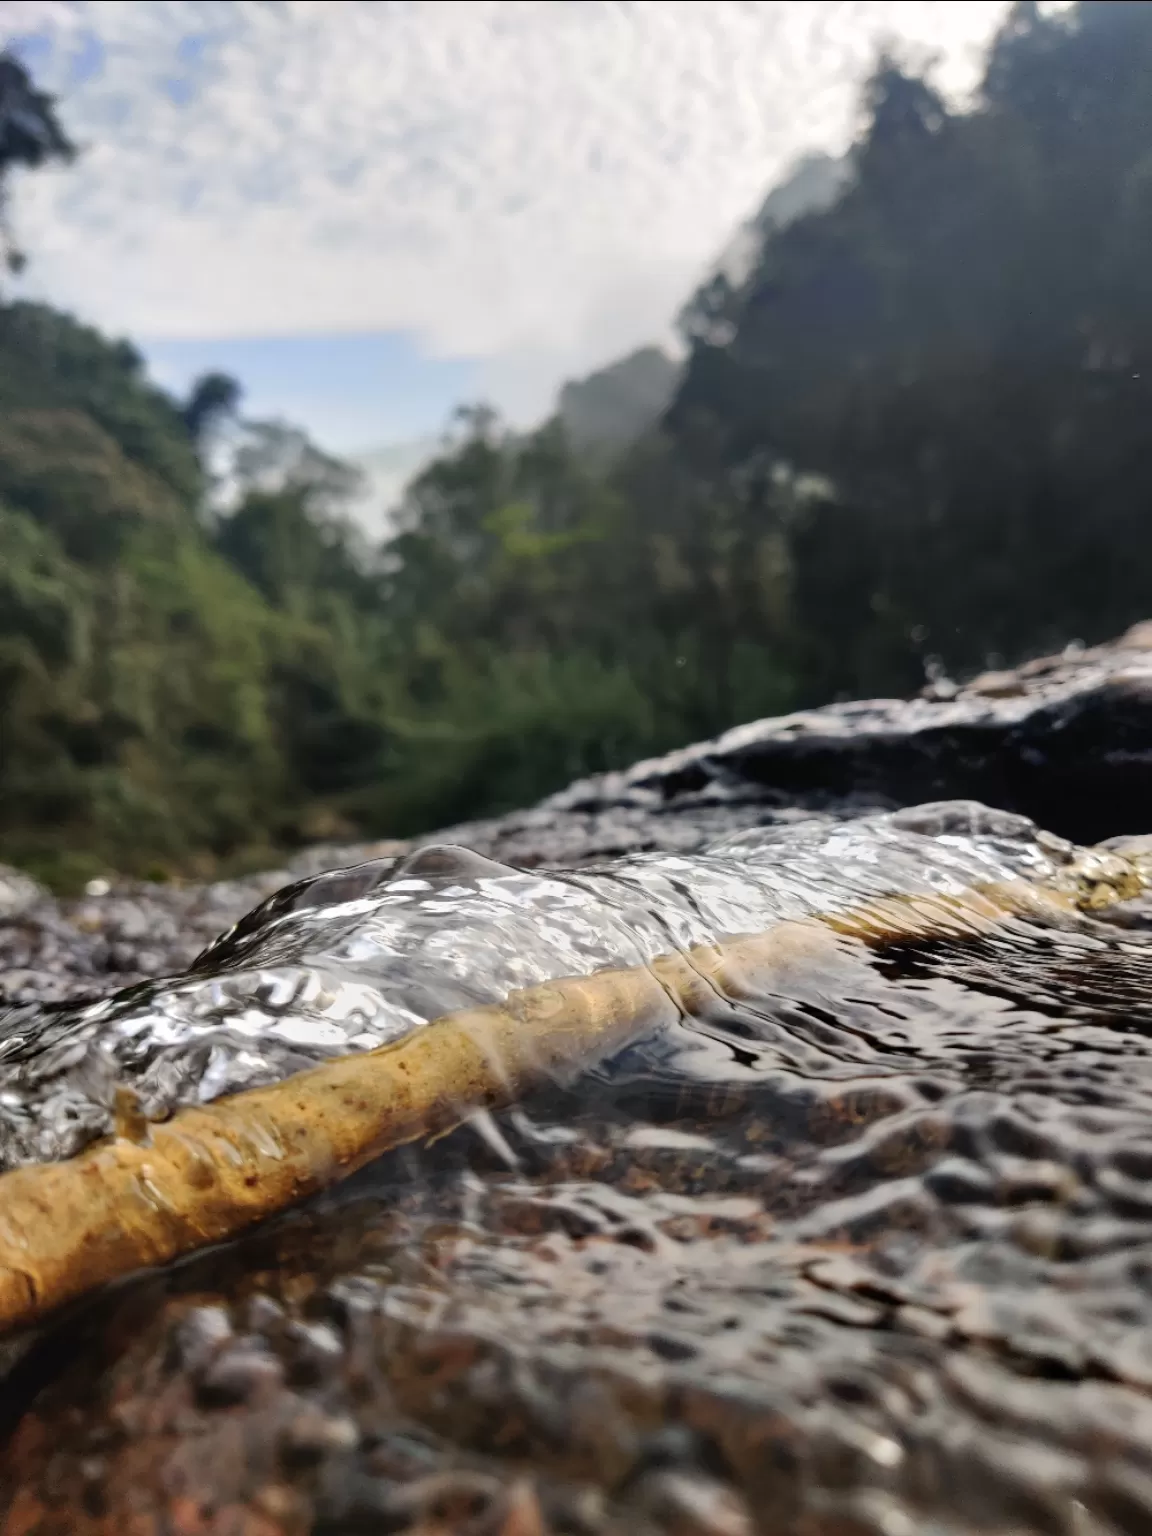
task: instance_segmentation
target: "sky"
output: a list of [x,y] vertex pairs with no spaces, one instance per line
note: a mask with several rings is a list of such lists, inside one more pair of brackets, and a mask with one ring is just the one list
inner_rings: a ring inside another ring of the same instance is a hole
[[884,43],[915,64],[934,54],[936,83],[958,98],[975,83],[981,51],[1007,7],[1001,0],[286,0],[0,0],[0,39],[19,51],[42,86],[58,94],[61,119],[85,152],[74,168],[28,175],[14,188],[13,220],[31,262],[21,287],[139,344],[162,383],[179,390],[205,368],[224,368],[244,382],[251,414],[289,416],[332,452],[351,453],[435,437],[460,401],[486,399],[521,427],[547,414],[560,383],[670,333],[675,311],[739,225],[805,150],[843,151],[855,131],[859,84]]

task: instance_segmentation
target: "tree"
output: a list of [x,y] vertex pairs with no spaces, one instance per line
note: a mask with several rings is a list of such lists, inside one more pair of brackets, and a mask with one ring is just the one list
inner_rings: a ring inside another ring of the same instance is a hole
[[832,205],[770,233],[745,280],[727,293],[705,293],[686,378],[668,419],[681,455],[719,484],[766,462],[821,477],[829,490],[788,533],[795,637],[806,702],[861,682],[861,662],[870,687],[895,691],[913,681],[927,649],[956,669],[1120,631],[1145,611],[1152,582],[1152,476],[1145,425],[1152,400],[1152,125],[1146,107],[1152,61],[1152,5],[1101,3],[1052,11],[1016,6],[992,50],[981,97],[972,111],[950,113],[929,85],[883,60],[866,94],[867,124],[852,157],[854,176]]
[[26,258],[13,241],[6,219],[8,181],[12,171],[17,168],[36,169],[54,160],[69,163],[75,158],[76,150],[57,118],[54,98],[36,89],[22,63],[12,53],[0,53],[0,251],[9,270],[20,271]]
[[243,394],[242,386],[234,377],[218,371],[209,371],[195,380],[181,409],[182,419],[197,447],[202,449],[209,434],[223,421],[235,417]]

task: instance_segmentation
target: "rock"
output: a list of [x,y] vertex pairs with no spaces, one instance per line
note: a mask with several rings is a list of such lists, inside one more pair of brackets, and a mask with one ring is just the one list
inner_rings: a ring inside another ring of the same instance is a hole
[[38,883],[19,871],[5,865],[0,865],[0,921],[18,919],[49,895]]
[[[1058,877],[1071,865],[1069,838],[1112,841],[1090,859],[1113,906],[1088,900],[982,927],[882,924],[868,934],[836,930],[756,992],[747,974],[700,988],[696,1013],[615,1063],[438,1140],[392,1152],[339,1189],[233,1242],[117,1286],[52,1322],[39,1339],[6,1343],[0,1450],[0,1536],[107,1536],[110,1531],[421,1536],[840,1536],[939,1530],[953,1536],[1104,1536],[1152,1529],[1152,903],[1117,891],[1112,866],[1149,858],[1148,768],[1152,765],[1152,624],[1109,646],[1045,659],[912,700],[843,705],[768,721],[571,788],[528,810],[416,841],[313,850],[267,877],[193,889],[121,885],[70,904],[37,895],[0,925],[10,994],[31,1001],[113,990],[156,970],[181,970],[212,937],[291,878],[372,857],[383,863],[282,897],[283,904],[355,902],[425,842],[467,845],[418,856],[405,869],[484,881],[492,860],[547,867],[643,849],[689,852],[725,833],[769,824],[786,859],[795,822],[821,809],[840,847],[863,841],[862,809],[900,808],[887,824],[949,853],[966,837],[1034,851]],[[899,913],[956,916],[946,890],[939,904],[893,901]],[[29,1007],[8,1017],[7,1039],[44,1017]]]
[[53,1003],[104,995],[153,976],[181,972],[208,943],[253,906],[293,878],[286,870],[198,887],[127,882],[113,886],[103,895],[88,895],[76,900],[56,900],[33,885],[37,897],[18,914],[0,914],[0,1004]]
[[715,739],[572,786],[543,804],[557,818],[646,810],[652,821],[705,806],[800,805],[824,809],[853,797],[898,806],[965,798],[1024,814],[1045,828],[1085,844],[1144,825],[1152,761],[1152,623],[1137,626],[1112,644],[1032,661],[1011,672],[986,673],[941,698],[932,684],[917,700],[878,700],[831,706],[740,726]]

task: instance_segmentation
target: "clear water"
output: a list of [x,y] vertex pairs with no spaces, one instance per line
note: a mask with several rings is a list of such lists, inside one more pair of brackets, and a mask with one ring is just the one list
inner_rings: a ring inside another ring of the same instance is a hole
[[[101,1084],[130,1082],[157,1111],[400,1035],[452,1009],[528,984],[902,895],[910,921],[826,935],[757,985],[704,993],[698,1007],[577,1078],[380,1163],[252,1236],[96,1299],[49,1334],[8,1383],[15,1429],[0,1456],[0,1531],[198,1530],[245,1531],[458,1533],[469,1536],[1140,1536],[1152,1528],[1152,909],[1142,896],[1093,907],[1092,890],[1124,866],[1106,851],[1087,856],[1013,818],[955,804],[840,824],[819,821],[740,835],[698,857],[643,856],[576,873],[523,874],[450,850],[322,878],[281,893],[207,952],[188,977],[149,986],[93,1010],[47,1016],[1,1057],[9,1160],[57,1156],[108,1120]],[[1077,889],[1087,909],[1035,908],[966,928],[946,899],[972,888],[1023,881]]]
[[145,1117],[159,1120],[179,1107],[277,1080],[324,1059],[387,1044],[455,1009],[503,1000],[512,990],[607,967],[642,965],[661,954],[767,929],[780,921],[841,910],[893,893],[947,895],[996,881],[1052,879],[1073,857],[1069,844],[1038,834],[1028,821],[961,802],[840,823],[821,820],[740,833],[697,855],[641,854],[577,873],[526,873],[454,848],[425,849],[402,864],[383,860],[323,875],[278,893],[208,949],[185,977],[139,987],[85,1009],[35,1015],[0,1038],[0,1168],[65,1157],[114,1128],[118,1090],[130,1089]]

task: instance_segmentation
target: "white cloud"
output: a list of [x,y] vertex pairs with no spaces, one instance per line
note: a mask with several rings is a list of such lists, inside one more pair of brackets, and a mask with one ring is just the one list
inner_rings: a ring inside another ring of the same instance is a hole
[[27,178],[15,205],[23,241],[34,257],[29,283],[107,326],[139,335],[212,336],[406,328],[431,352],[489,358],[492,389],[519,413],[565,375],[660,334],[699,272],[799,151],[843,148],[852,132],[857,86],[883,40],[940,53],[940,83],[957,92],[973,82],[980,49],[1006,8],[1003,3],[792,0],[293,0],[24,0],[0,6],[0,32],[45,33],[52,49],[36,57],[37,76],[59,93],[70,130],[91,147],[75,170]]

